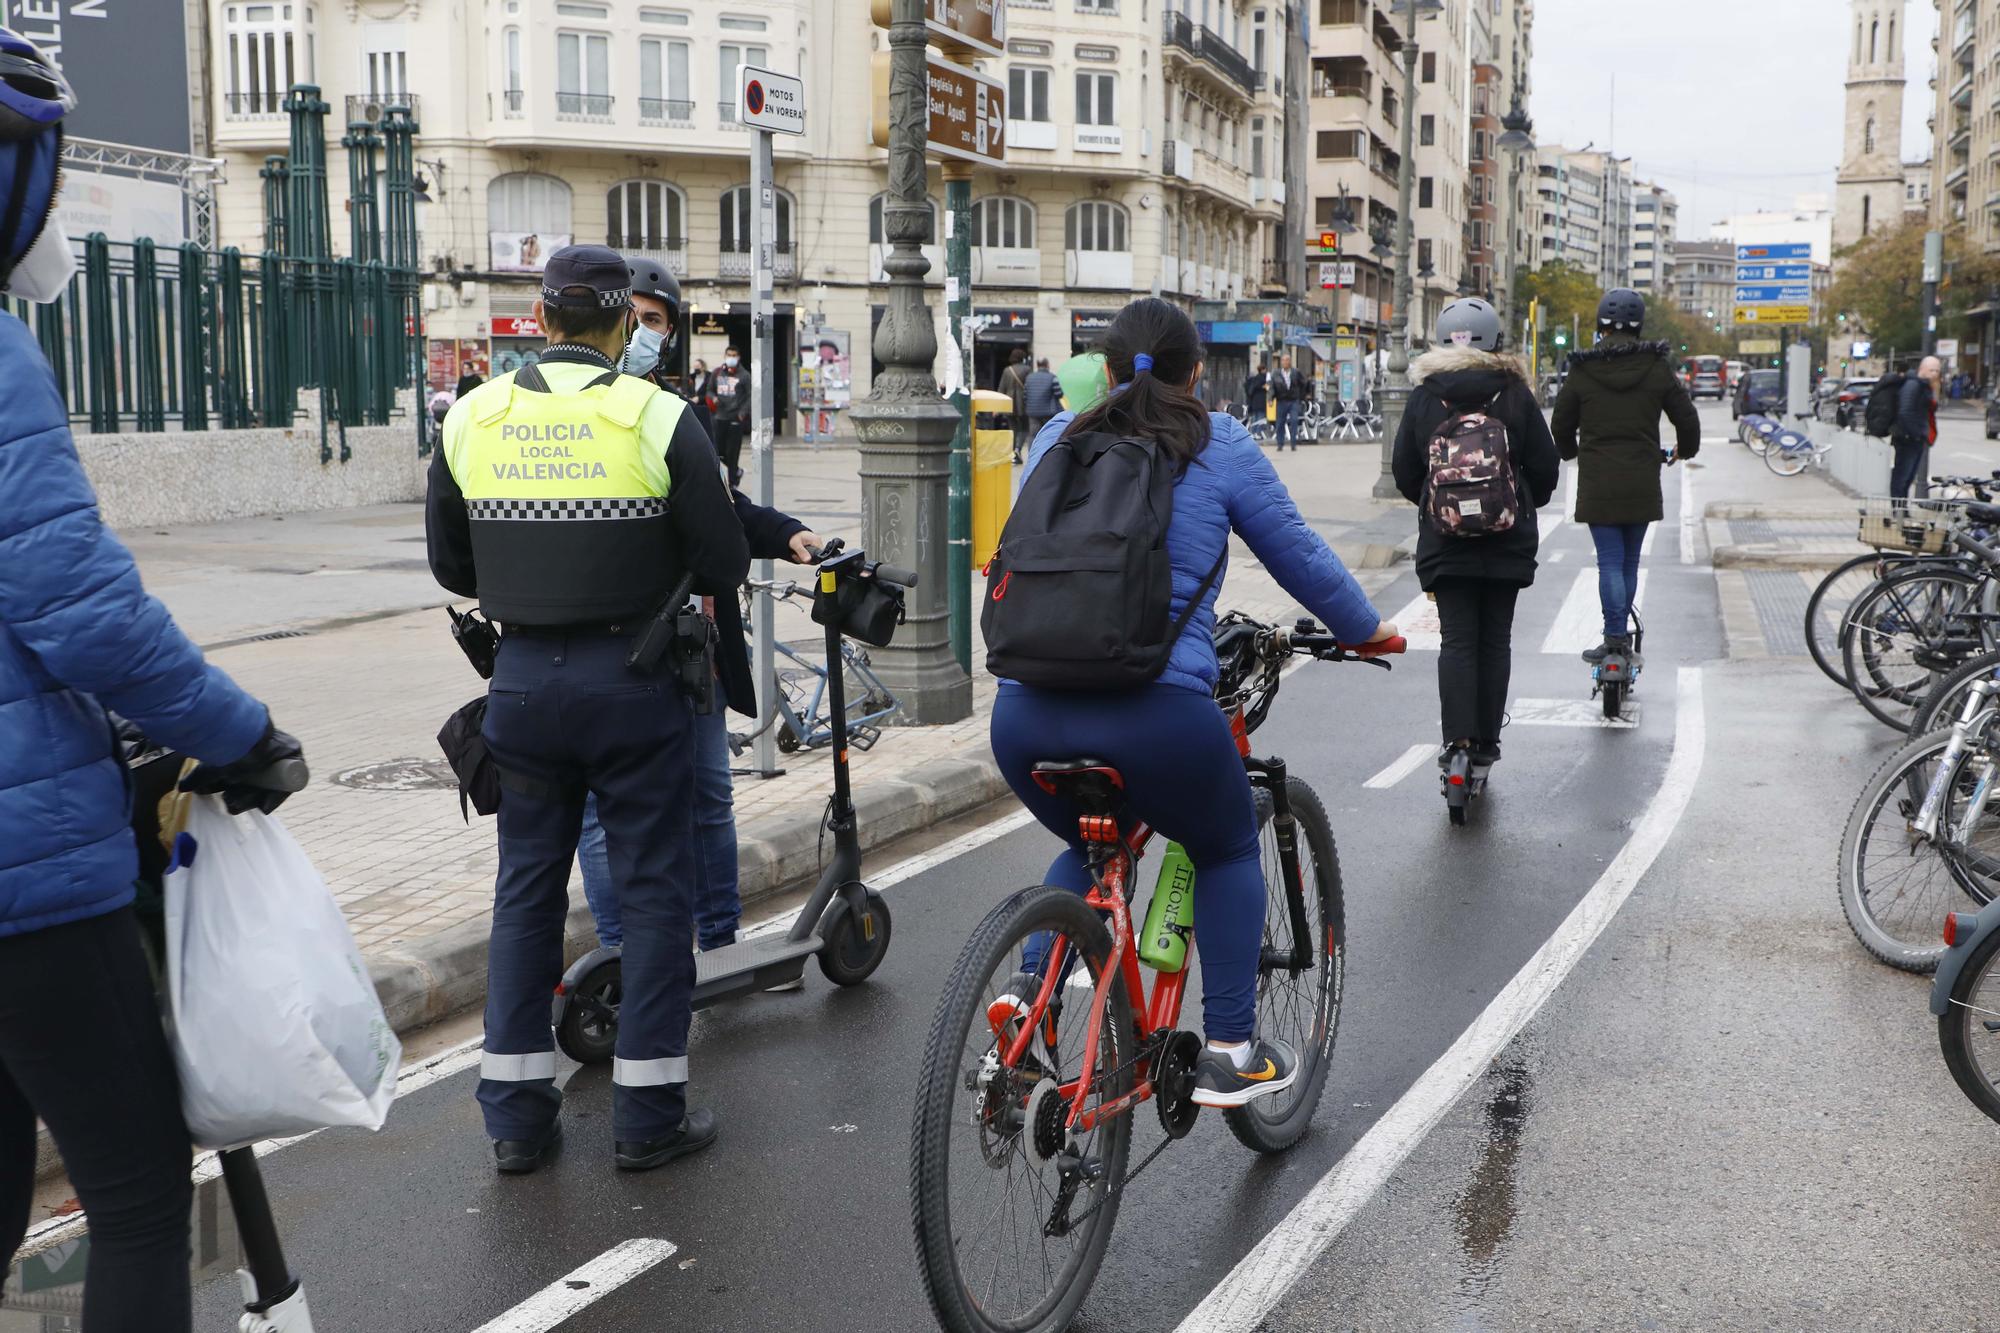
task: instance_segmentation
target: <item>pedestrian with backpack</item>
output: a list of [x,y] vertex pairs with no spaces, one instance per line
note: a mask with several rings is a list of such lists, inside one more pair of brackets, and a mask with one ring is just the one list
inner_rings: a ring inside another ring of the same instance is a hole
[[[1630,652],[1630,615],[1636,595],[1640,556],[1647,526],[1663,517],[1661,474],[1665,466],[1694,458],[1700,447],[1700,419],[1688,391],[1671,368],[1668,342],[1640,340],[1646,308],[1639,292],[1622,288],[1607,292],[1598,305],[1596,345],[1573,352],[1552,415],[1552,433],[1561,458],[1578,462],[1575,517],[1589,526],[1596,552],[1605,642],[1582,653],[1583,659],[1595,667],[1611,652]],[[1676,444],[1670,451],[1661,447],[1659,421],[1663,412],[1676,430]]]
[[[1089,754],[1121,770],[1130,812],[1185,848],[1196,869],[1195,926],[1201,962],[1206,1047],[1198,1060],[1195,1102],[1229,1107],[1284,1089],[1296,1078],[1297,1055],[1280,1042],[1257,1039],[1255,1003],[1266,895],[1252,791],[1233,736],[1212,695],[1219,673],[1211,635],[1232,530],[1290,593],[1345,643],[1375,642],[1394,635],[1332,550],[1306,523],[1272,465],[1235,418],[1205,411],[1193,391],[1203,370],[1203,349],[1189,316],[1165,301],[1143,297],[1113,319],[1102,346],[1113,388],[1094,408],[1053,418],[1033,443],[1020,494],[988,570],[982,620],[990,670],[1002,679],[991,720],[991,744],[1001,772],[1023,804],[1065,843],[1045,882],[1083,894],[1092,884],[1075,808],[1033,782],[1034,763]],[[1026,958],[1008,993],[1027,998],[1039,958]]]
[[1442,634],[1438,676],[1443,744],[1439,764],[1448,767],[1454,750],[1467,750],[1475,768],[1496,763],[1511,671],[1511,630],[1518,593],[1534,581],[1540,537],[1536,512],[1553,497],[1561,472],[1556,447],[1519,360],[1500,354],[1503,330],[1496,308],[1482,299],[1468,298],[1453,302],[1440,313],[1433,348],[1410,366],[1413,389],[1395,442],[1392,464],[1399,491],[1419,507],[1415,567],[1422,587],[1436,602]]
[[[1922,359],[1915,376],[1895,377],[1902,382],[1892,387],[1895,407],[1888,434],[1894,455],[1890,486],[1890,497],[1900,499],[1927,493],[1924,462],[1937,435],[1936,420],[1937,390],[1941,375],[1941,361],[1933,355]],[[1879,415],[1875,394],[1885,392],[1879,384],[1868,403],[1869,431],[1875,435]]]

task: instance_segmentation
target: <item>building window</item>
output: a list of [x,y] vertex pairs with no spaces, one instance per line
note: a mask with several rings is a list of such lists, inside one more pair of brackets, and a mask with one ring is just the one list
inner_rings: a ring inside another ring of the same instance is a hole
[[380,102],[390,102],[407,97],[409,90],[407,71],[407,32],[405,24],[364,24],[363,80],[369,99]]
[[1033,206],[1025,200],[1008,197],[997,197],[975,201],[971,213],[971,244],[985,248],[1038,249],[1036,213]]
[[769,50],[767,46],[724,43],[719,46],[719,114],[723,123],[735,123],[737,115],[738,69],[743,65],[766,67],[769,62]]
[[1252,68],[1258,72],[1265,72],[1267,65],[1267,42],[1266,11],[1260,9],[1253,12],[1252,43]]
[[[726,191],[720,199],[721,252],[747,254],[751,247],[751,217],[752,197],[749,185],[741,185]],[[779,252],[790,252],[792,245],[792,201],[787,191],[775,190],[776,247]]]
[[523,111],[523,69],[521,31],[517,28],[509,28],[503,31],[503,64],[504,68],[503,99],[506,116],[520,116]]
[[1075,77],[1076,105],[1076,122],[1081,125],[1113,126],[1117,124],[1116,101],[1116,76],[1110,72],[1078,71]]
[[1864,194],[1862,201],[1862,232],[1864,237],[1870,234],[1871,198]]
[[1065,247],[1073,251],[1125,252],[1128,248],[1127,238],[1128,216],[1123,206],[1107,200],[1086,200],[1073,205],[1067,210],[1065,218]]
[[1433,249],[1433,242],[1427,238],[1419,241],[1417,266],[1419,270],[1432,267]]
[[1009,69],[1009,93],[1007,107],[1010,118],[1019,121],[1045,123],[1051,121],[1050,98],[1051,69],[1042,67],[1014,66]]
[[1362,131],[1344,131],[1322,130],[1316,132],[1316,156],[1322,160],[1358,160],[1362,155],[1364,136]]
[[1474,129],[1471,136],[1471,162],[1485,162],[1487,155],[1487,132],[1482,129]]
[[558,32],[557,36],[558,114],[572,116],[605,116],[610,113],[611,103],[609,75],[609,36],[601,33]]
[[658,250],[681,249],[685,244],[685,200],[679,188],[664,182],[651,180],[631,180],[612,186],[607,195],[607,245],[614,250]]
[[227,112],[231,116],[280,115],[286,93],[291,84],[311,79],[311,69],[300,70],[296,62],[295,40],[289,5],[272,4],[232,4],[225,8],[226,56],[228,75]]
[[1319,0],[1319,26],[1355,25],[1362,21],[1364,0]]
[[1871,154],[1875,151],[1876,127],[1875,118],[1871,112],[1866,121],[1864,128],[1863,145],[1864,153]]
[[1421,81],[1427,84],[1436,82],[1436,53],[1432,51],[1424,51],[1421,57]]
[[1419,141],[1422,146],[1435,146],[1435,116],[1426,113],[1419,119]]
[[1251,152],[1251,165],[1250,170],[1253,177],[1262,178],[1265,173],[1265,121],[1263,117],[1253,117],[1251,124],[1250,140]]
[[726,31],[738,31],[765,32],[768,27],[768,21],[760,17],[734,16],[723,16],[719,21],[719,27]]
[[691,123],[693,106],[690,79],[690,46],[688,42],[647,37],[639,42],[639,110],[641,121]]
[[1418,208],[1430,208],[1434,206],[1434,186],[1433,177],[1425,176],[1418,179]]
[[517,271],[539,271],[549,252],[572,241],[572,196],[568,184],[554,177],[535,173],[511,173],[494,177],[488,184],[488,226],[491,245],[490,266]]
[[1092,13],[1108,15],[1116,15],[1119,9],[1118,0],[1074,0],[1075,8],[1078,13]]
[[[888,245],[885,227],[885,206],[890,196],[885,192],[873,197],[870,202],[868,219],[869,243],[873,245]],[[937,228],[937,206],[934,201],[927,200],[928,219],[925,232],[920,244],[935,244]],[[974,234],[976,238],[977,229],[975,224]]]

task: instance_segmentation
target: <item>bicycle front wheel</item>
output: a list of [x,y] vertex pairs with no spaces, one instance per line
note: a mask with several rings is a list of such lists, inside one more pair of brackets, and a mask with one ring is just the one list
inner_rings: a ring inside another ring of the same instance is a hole
[[[1952,733],[1939,732],[1920,737],[1890,756],[1867,783],[1856,802],[1843,835],[1838,875],[1841,906],[1853,933],[1872,957],[1912,973],[1933,971],[1944,949],[1938,931],[1945,911],[1984,905],[1995,893],[1990,873],[2000,866],[2000,822],[1992,811],[1982,817],[1961,849],[1915,838],[1912,827]],[[1967,756],[1950,775],[1939,823],[1941,839],[1960,823],[1979,777]]]
[[1764,461],[1770,470],[1780,476],[1796,476],[1803,472],[1813,459],[1811,450],[1775,447],[1764,450]]
[[1335,1045],[1344,980],[1345,947],[1343,895],[1335,840],[1321,801],[1311,787],[1296,777],[1287,777],[1286,791],[1297,829],[1297,864],[1304,912],[1314,965],[1296,972],[1275,960],[1290,953],[1294,942],[1290,895],[1273,818],[1274,804],[1269,791],[1255,792],[1266,894],[1263,950],[1257,989],[1258,1033],[1286,1042],[1299,1058],[1298,1075],[1289,1089],[1225,1111],[1225,1121],[1241,1143],[1257,1152],[1276,1153],[1291,1148],[1305,1133],[1321,1099]]
[[1866,554],[1853,558],[1836,568],[1821,581],[1809,598],[1805,616],[1805,634],[1810,655],[1824,674],[1845,688],[1853,688],[1841,662],[1841,640],[1846,628],[1848,615],[1856,601],[1878,581],[1877,568],[1883,561],[1880,555]]
[[1894,729],[1907,732],[1916,711],[1937,680],[1985,646],[1977,621],[1980,579],[1958,568],[1923,568],[1884,581],[1856,601],[1843,646],[1843,664],[1855,696],[1872,715]]
[[[1069,1103],[1059,1090],[1089,1077],[1095,1106],[1131,1090],[1137,1054],[1129,997],[1115,977],[1098,1035],[1095,1061],[1087,1072],[1084,1065],[1094,986],[1102,982],[1112,946],[1108,929],[1078,893],[1046,886],[1022,890],[989,912],[960,953],[931,1027],[920,1073],[911,1147],[912,1221],[925,1289],[940,1326],[950,1333],[1057,1333],[1071,1325],[1098,1271],[1117,1213],[1133,1130],[1130,1111],[1106,1117],[1079,1135],[1066,1128]],[[1036,981],[1053,965],[1062,968],[1048,1011],[1017,1066],[1008,1068],[990,1014],[1038,945]]]
[[1995,932],[1978,942],[1952,987],[1947,1012],[1938,1017],[1940,1047],[1948,1068],[1966,1097],[1989,1118],[2000,1122],[2000,932]]
[[1911,734],[1920,735],[1954,726],[1959,720],[1967,697],[1975,684],[1993,675],[2000,667],[2000,653],[1985,653],[1970,659],[1936,683],[1917,710],[1911,726]]

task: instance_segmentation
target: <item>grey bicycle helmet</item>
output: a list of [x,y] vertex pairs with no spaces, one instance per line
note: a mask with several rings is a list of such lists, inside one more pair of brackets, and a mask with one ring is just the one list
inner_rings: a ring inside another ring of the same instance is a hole
[[1599,303],[1596,316],[1598,329],[1603,332],[1628,332],[1637,335],[1641,330],[1645,315],[1644,299],[1637,291],[1627,288],[1617,288],[1605,293]]
[[682,296],[679,280],[659,261],[646,258],[627,258],[632,294],[650,296],[664,301],[668,305],[670,319],[677,332],[681,324]]
[[1436,342],[1442,345],[1465,346],[1488,352],[1500,351],[1503,330],[1499,314],[1490,303],[1480,298],[1471,297],[1456,300],[1447,305],[1439,315],[1436,330]]

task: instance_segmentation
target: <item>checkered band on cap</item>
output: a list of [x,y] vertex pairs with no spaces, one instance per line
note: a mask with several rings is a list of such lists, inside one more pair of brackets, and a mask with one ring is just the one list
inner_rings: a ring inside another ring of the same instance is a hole
[[662,496],[625,498],[523,499],[476,499],[467,501],[468,515],[474,519],[513,520],[632,519],[661,516],[668,512],[667,502]]
[[[561,308],[589,308],[593,303],[590,298],[565,294],[562,290],[545,286],[541,289],[544,303],[552,303]],[[598,308],[607,309],[622,308],[630,304],[631,288],[629,286],[606,291],[596,291],[594,303]]]

